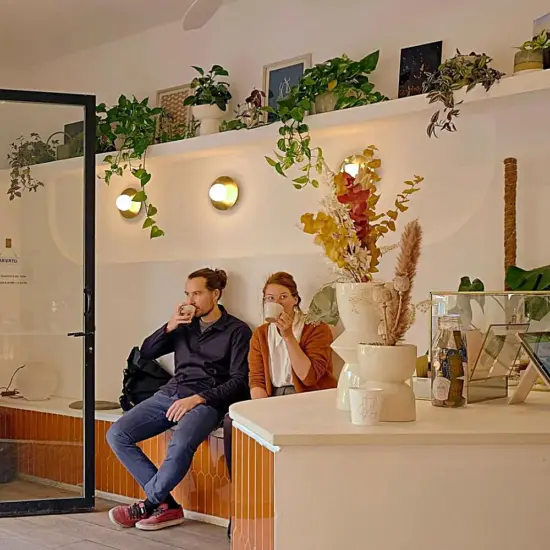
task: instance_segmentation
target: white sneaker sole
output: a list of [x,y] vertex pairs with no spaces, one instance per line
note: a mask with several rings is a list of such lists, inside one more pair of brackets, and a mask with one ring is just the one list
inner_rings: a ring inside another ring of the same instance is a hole
[[183,524],[185,520],[184,518],[168,521],[156,524],[150,524],[139,522],[136,524],[136,528],[146,531],[153,531],[160,530],[165,528],[177,526]]
[[116,520],[114,517],[114,509],[110,509],[108,513],[108,516],[111,522],[115,525],[121,528],[130,528],[133,526],[130,526],[124,525],[116,521]]

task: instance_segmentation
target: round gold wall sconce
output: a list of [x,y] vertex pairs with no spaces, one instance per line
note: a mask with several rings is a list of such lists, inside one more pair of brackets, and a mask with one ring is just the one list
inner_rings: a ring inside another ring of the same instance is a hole
[[355,178],[357,175],[361,166],[368,163],[371,159],[361,154],[356,154],[348,157],[343,161],[340,167],[340,172],[344,172],[350,175]]
[[138,190],[131,188],[127,188],[117,197],[116,202],[116,206],[122,216],[127,219],[131,219],[138,216],[142,208],[143,202],[134,202],[133,197],[137,194]]
[[239,190],[237,182],[233,178],[226,176],[221,176],[214,181],[210,187],[209,192],[209,198],[213,206],[218,210],[230,210],[236,203],[239,196]]

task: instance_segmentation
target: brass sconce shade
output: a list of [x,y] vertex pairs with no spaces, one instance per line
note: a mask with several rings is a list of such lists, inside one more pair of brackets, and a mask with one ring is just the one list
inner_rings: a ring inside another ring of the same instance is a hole
[[367,164],[371,159],[370,159],[364,155],[357,154],[348,157],[343,161],[340,167],[340,172],[344,172],[352,176],[352,177],[356,177],[358,173],[360,168],[363,164]]
[[138,216],[142,208],[143,202],[135,202],[131,199],[137,194],[137,190],[131,188],[127,188],[117,197],[116,202],[116,206],[120,213],[124,218],[130,219],[134,218]]
[[239,190],[236,181],[227,176],[221,176],[216,179],[210,187],[209,192],[209,197],[212,204],[217,210],[227,210],[233,207],[237,202],[239,195]]

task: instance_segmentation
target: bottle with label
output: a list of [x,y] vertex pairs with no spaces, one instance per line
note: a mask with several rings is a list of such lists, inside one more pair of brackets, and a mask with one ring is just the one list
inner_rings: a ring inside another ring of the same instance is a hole
[[467,363],[466,348],[462,335],[460,317],[459,315],[446,315],[438,318],[438,329],[432,345],[432,402],[433,406],[454,408],[466,406],[465,377],[468,371]]

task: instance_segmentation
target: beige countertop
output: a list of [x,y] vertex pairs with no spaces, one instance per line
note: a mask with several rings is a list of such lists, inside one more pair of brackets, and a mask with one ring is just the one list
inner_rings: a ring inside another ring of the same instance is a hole
[[362,427],[351,424],[349,413],[336,409],[336,389],[303,394],[284,396],[238,403],[229,408],[231,418],[257,439],[275,447],[294,445],[435,445],[530,444],[550,444],[550,394],[542,392],[531,392],[524,404],[509,405],[502,400],[469,405],[461,409],[448,409],[433,407],[429,401],[417,401],[417,421],[410,423],[383,423],[377,426]]

